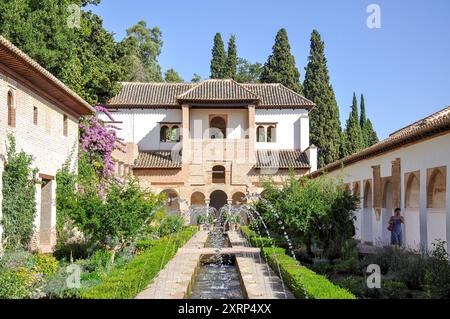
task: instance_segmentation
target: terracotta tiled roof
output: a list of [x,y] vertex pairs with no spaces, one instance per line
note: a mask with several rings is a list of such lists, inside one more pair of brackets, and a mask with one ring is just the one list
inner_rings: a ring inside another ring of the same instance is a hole
[[288,108],[291,106],[301,105],[306,107],[304,108],[312,108],[315,104],[311,101],[307,99],[299,94],[280,84],[241,84],[245,87],[260,97],[259,107],[273,106],[284,107]]
[[4,65],[15,72],[22,77],[29,81],[38,88],[62,104],[78,114],[91,114],[95,112],[93,107],[48,71],[5,38],[0,35],[0,64]]
[[311,174],[313,177],[324,173],[333,171],[342,167],[342,165],[347,166],[353,163],[388,152],[407,145],[414,142],[440,134],[450,132],[450,106],[443,109],[423,119],[412,124],[393,133],[387,138],[361,151],[346,157],[341,160],[334,162]]
[[108,107],[145,108],[180,108],[181,103],[186,102],[246,102],[255,103],[258,108],[294,108],[311,109],[314,105],[314,103],[295,92],[287,88],[280,84],[241,84],[229,79],[221,80],[211,79],[198,83],[140,83],[126,82],[122,83],[122,89],[117,95],[108,102]]
[[134,164],[134,168],[181,168],[181,156],[175,159],[171,151],[150,151],[148,152],[139,152],[138,156]]
[[264,168],[278,168],[282,169],[295,168],[295,169],[302,168],[309,169],[310,167],[309,160],[305,153],[298,150],[257,150],[257,162],[255,167],[259,169]]
[[160,108],[178,106],[177,97],[193,87],[195,84],[185,83],[149,83],[127,82],[121,83],[122,87],[119,93],[108,102],[108,106],[146,107],[162,107]]

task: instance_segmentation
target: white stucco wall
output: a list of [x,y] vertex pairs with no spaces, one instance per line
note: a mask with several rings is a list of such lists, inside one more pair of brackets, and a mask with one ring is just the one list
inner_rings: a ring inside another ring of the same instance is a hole
[[[6,142],[8,134],[12,134],[15,138],[18,151],[22,150],[33,157],[33,165],[38,169],[38,173],[54,177],[65,161],[72,155],[76,160],[78,144],[78,120],[68,114],[68,134],[64,137],[63,130],[63,118],[65,113],[59,108],[18,82],[0,73],[0,136],[1,140],[0,151],[0,199],[0,208],[2,200],[1,183],[1,176],[3,172],[3,161],[6,156]],[[8,118],[7,95],[10,90],[13,94],[16,111],[16,123],[15,128],[8,126]],[[36,201],[37,213],[35,221],[36,230],[39,230],[40,222],[40,184],[36,184]],[[56,221],[55,186],[52,193],[51,226],[54,232]],[[38,108],[38,122],[36,126],[33,122],[33,107]],[[2,213],[0,209],[0,218]]]
[[309,124],[308,111],[301,109],[270,109],[266,110],[262,109],[256,109],[255,122],[258,123],[277,123],[276,142],[274,143],[256,143],[256,149],[301,149],[303,152],[309,145]]
[[[386,153],[376,157],[361,161],[346,167],[342,170],[331,171],[330,176],[341,176],[346,184],[359,181],[361,186],[360,192],[362,198],[364,194],[364,180],[373,178],[372,166],[380,165],[381,171],[381,177],[391,176],[392,162],[397,158],[401,158],[401,205],[402,213],[405,217],[404,233],[405,245],[416,249],[421,244],[430,248],[433,241],[438,238],[445,240],[450,251],[450,179],[449,175],[450,161],[450,134],[446,134]],[[447,166],[446,189],[446,209],[427,209],[427,168]],[[377,221],[372,208],[365,214],[361,214],[365,209],[357,211],[358,219],[356,224],[358,229],[356,237],[361,240],[361,229],[364,233],[364,225],[372,227],[365,234],[372,232],[366,240],[376,243],[383,238],[383,233],[386,226],[384,217]],[[420,209],[405,209],[405,192],[406,188],[405,173],[413,172],[420,171]],[[386,212],[389,216],[393,212]],[[370,222],[366,219],[371,216]],[[372,197],[373,195],[373,182],[372,184]]]

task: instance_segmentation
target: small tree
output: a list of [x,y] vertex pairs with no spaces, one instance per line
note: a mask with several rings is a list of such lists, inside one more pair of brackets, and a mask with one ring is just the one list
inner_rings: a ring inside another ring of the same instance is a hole
[[37,169],[32,168],[33,158],[29,155],[22,151],[17,152],[15,140],[12,135],[8,135],[8,145],[6,161],[2,179],[3,181],[3,197],[2,208],[3,216],[1,222],[4,229],[2,241],[4,242],[6,248],[28,248],[34,232],[34,222],[36,214],[35,188],[37,181]]

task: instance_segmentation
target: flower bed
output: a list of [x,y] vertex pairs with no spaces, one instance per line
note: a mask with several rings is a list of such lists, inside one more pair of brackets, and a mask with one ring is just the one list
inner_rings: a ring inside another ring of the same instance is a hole
[[147,287],[148,285],[159,272],[176,253],[178,249],[186,243],[197,231],[197,227],[190,227],[182,231],[161,239],[155,240],[152,246],[146,250],[140,253],[127,264],[114,270],[105,277],[100,284],[81,292],[81,298],[88,299],[132,299],[141,291]]

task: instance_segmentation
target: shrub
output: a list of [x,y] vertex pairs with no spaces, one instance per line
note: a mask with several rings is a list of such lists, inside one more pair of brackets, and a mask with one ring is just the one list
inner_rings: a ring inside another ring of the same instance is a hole
[[251,245],[254,247],[262,248],[263,247],[271,247],[273,246],[273,242],[270,238],[262,237],[251,237],[250,240]]
[[439,240],[433,244],[434,248],[432,255],[430,259],[428,268],[426,272],[425,279],[425,289],[429,297],[435,299],[450,299],[450,266],[448,262],[448,254],[445,249],[446,242]]
[[29,297],[29,292],[28,288],[26,284],[21,277],[16,273],[8,270],[0,269],[0,299],[23,299]]
[[58,243],[55,250],[53,254],[58,260],[63,260],[70,261],[71,257],[73,260],[84,259],[88,258],[89,254],[89,249],[90,245],[87,243]]
[[405,292],[407,288],[406,284],[400,281],[394,280],[383,280],[381,284],[382,297],[388,299],[400,299],[404,298]]
[[168,215],[162,220],[160,225],[159,228],[159,235],[162,237],[167,236],[180,231],[183,227],[184,221],[182,217],[178,215]]
[[400,281],[388,279],[383,279],[381,282],[381,288],[379,289],[376,288],[370,289],[367,287],[366,278],[362,277],[354,276],[351,276],[340,279],[337,283],[340,286],[350,291],[358,297],[360,298],[385,299],[399,299],[405,297],[405,292],[407,289],[406,285]]
[[34,268],[37,273],[42,274],[48,277],[54,275],[58,270],[58,262],[55,257],[48,255],[40,254],[36,254],[34,260]]
[[251,242],[251,238],[257,236],[256,232],[251,229],[247,226],[241,226],[240,229],[243,235],[247,240],[249,242]]
[[104,272],[108,270],[112,265],[112,252],[100,249],[96,251],[92,254],[92,255],[87,261],[84,265],[86,270],[90,272]]
[[135,245],[138,252],[141,252],[150,248],[154,245],[154,239],[146,239],[138,241],[137,241]]
[[334,269],[336,273],[341,274],[347,274],[362,275],[363,271],[363,269],[360,263],[358,258],[350,258],[352,259],[347,259],[335,264]]
[[189,227],[182,231],[175,236],[171,236],[156,240],[151,248],[145,251],[140,253],[125,266],[116,268],[108,274],[100,284],[85,290],[81,293],[81,297],[87,299],[130,299],[135,297],[141,290],[145,288],[158,273],[175,254],[178,248],[185,244],[197,231],[197,227]]
[[331,283],[328,279],[323,276],[317,274],[302,265],[294,259],[286,255],[283,249],[279,248],[268,248],[266,247],[262,249],[265,257],[272,269],[276,269],[280,268],[282,278],[297,298],[329,299],[357,299],[354,295],[348,291]]

